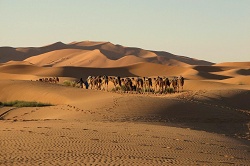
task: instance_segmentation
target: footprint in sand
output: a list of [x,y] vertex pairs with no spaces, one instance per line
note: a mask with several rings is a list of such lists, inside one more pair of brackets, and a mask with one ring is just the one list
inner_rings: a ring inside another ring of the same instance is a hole
[[99,139],[95,138],[89,140],[95,141],[99,141]]

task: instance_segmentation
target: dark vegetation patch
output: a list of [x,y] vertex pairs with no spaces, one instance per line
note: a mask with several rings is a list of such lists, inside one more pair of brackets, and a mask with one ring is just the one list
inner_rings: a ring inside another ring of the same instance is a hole
[[4,102],[0,102],[0,106],[15,107],[41,107],[48,106],[52,106],[52,104],[46,103],[37,102],[33,101],[29,102],[30,101],[22,101],[14,100],[16,101]]

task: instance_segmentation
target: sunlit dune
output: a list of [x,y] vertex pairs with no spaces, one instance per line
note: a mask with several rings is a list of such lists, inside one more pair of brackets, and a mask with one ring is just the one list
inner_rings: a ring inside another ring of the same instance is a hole
[[241,67],[245,66],[246,67],[250,67],[250,62],[223,62],[225,63],[220,63],[213,65],[216,66],[228,66]]

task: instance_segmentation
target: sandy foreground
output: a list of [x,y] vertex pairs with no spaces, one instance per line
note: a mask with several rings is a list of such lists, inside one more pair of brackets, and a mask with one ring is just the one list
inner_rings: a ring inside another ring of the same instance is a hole
[[[250,94],[247,85],[240,89],[233,89],[236,85],[218,86],[222,83],[216,83],[204,82],[202,85],[197,81],[186,81],[186,89],[183,93],[162,95],[148,94],[133,94],[88,90],[32,81],[2,80],[0,84],[1,101],[21,100],[47,102],[55,104],[55,106],[31,108],[24,108],[4,107],[0,108],[1,119],[0,124],[1,155],[0,160],[0,165],[248,165],[250,160],[249,150],[249,106],[244,98],[249,98]],[[194,90],[191,85],[201,85]],[[208,89],[202,89],[206,84],[210,85]]]

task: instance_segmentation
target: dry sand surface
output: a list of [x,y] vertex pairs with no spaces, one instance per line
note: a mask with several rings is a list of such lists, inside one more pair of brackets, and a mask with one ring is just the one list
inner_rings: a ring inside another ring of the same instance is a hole
[[[148,51],[136,48],[129,48],[107,42],[75,42],[68,44],[58,43],[38,48],[4,48],[0,55],[9,54],[10,56],[0,63],[0,101],[5,102],[17,100],[34,101],[52,104],[54,106],[40,107],[0,107],[0,165],[249,165],[250,161],[249,148],[250,107],[249,103],[250,93],[250,62],[244,62],[215,64],[161,52]],[[136,93],[112,92],[113,84],[109,83],[109,91],[84,89],[62,85],[65,80],[75,81],[81,78],[85,79],[90,75],[106,75],[126,77],[146,76],[150,77],[165,76],[170,78],[181,75],[185,77],[184,90],[180,93],[170,94]],[[35,80],[45,77],[59,77],[59,84],[41,82]],[[21,61],[17,61],[16,55],[21,56]],[[11,61],[6,61],[11,57]]]

